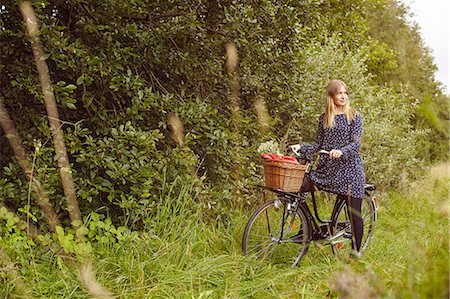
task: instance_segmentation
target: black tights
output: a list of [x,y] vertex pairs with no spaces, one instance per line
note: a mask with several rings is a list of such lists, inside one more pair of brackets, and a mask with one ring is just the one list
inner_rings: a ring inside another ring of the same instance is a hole
[[349,216],[352,226],[352,245],[353,249],[359,252],[360,251],[363,233],[363,221],[361,217],[361,207],[362,199],[358,198],[350,197],[343,195],[339,195],[340,198],[344,198],[349,206],[348,212]]

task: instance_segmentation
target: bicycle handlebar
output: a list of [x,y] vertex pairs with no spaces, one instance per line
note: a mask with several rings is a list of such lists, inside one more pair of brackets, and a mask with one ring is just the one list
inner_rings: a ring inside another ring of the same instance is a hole
[[[289,147],[287,152],[292,151],[296,157],[300,157],[301,155],[298,150],[295,150],[291,147]],[[328,155],[331,153],[328,151],[324,150],[320,150],[316,153],[319,154],[324,154]]]
[[329,155],[331,153],[328,151],[324,150],[320,150],[319,149],[318,154],[325,154]]
[[291,151],[292,151],[296,157],[300,157],[301,156],[299,152],[297,151],[299,150],[295,150],[291,147],[288,148],[288,152]]

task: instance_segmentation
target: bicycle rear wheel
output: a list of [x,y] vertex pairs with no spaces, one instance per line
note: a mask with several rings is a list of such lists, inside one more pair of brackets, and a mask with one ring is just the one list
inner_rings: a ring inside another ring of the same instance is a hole
[[[331,243],[333,252],[336,256],[343,258],[348,258],[352,251],[352,234],[351,223],[348,214],[348,210],[347,203],[344,201],[338,209],[332,220],[330,243]],[[375,205],[370,196],[364,194],[361,207],[361,218],[362,216],[364,230],[361,245],[360,252],[366,250],[372,238],[376,219],[376,210]]]
[[290,263],[294,268],[307,251],[309,245],[310,235],[309,224],[304,212],[300,207],[296,213],[293,206],[287,199],[279,198],[262,204],[258,208],[252,215],[247,224],[244,233],[242,243],[243,255],[252,255],[261,260],[267,259],[272,263]]

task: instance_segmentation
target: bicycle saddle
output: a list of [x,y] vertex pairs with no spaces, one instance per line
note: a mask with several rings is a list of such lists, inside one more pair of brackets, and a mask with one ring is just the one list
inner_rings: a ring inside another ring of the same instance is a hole
[[376,188],[376,186],[371,184],[365,184],[364,189],[370,191],[374,191]]

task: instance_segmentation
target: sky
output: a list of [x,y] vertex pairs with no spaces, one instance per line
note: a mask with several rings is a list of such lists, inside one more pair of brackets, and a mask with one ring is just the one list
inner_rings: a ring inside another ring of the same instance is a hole
[[432,55],[434,58],[434,62],[437,66],[438,70],[435,74],[436,80],[442,82],[445,88],[444,91],[446,94],[450,94],[450,57],[450,0],[400,0],[410,7],[410,11],[415,15],[411,18],[419,25],[421,36],[425,43],[432,51]]

